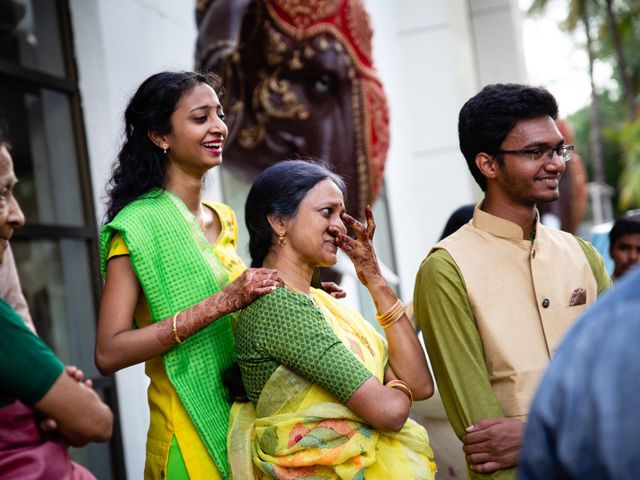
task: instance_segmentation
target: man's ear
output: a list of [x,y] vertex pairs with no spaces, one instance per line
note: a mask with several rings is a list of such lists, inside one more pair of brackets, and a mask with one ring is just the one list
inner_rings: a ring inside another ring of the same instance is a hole
[[496,158],[493,156],[483,152],[476,154],[475,162],[482,175],[489,179],[494,179],[497,175],[499,166]]
[[147,134],[149,139],[159,148],[163,150],[169,150],[169,144],[167,140],[167,135],[162,135],[156,132],[150,131]]

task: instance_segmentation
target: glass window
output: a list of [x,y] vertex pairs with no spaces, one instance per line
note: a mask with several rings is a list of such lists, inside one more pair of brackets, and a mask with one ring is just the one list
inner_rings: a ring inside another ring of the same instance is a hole
[[60,77],[65,77],[65,65],[59,29],[57,2],[53,0],[2,0],[0,4],[0,59],[49,74]]
[[[88,165],[84,144],[79,94],[74,68],[67,0],[0,0],[0,110],[8,125],[12,156],[19,182],[16,188],[16,195],[26,216],[26,225],[14,233],[12,244],[23,289],[38,333],[65,364],[75,365],[84,370],[86,378],[92,378],[95,391],[118,413],[114,378],[104,378],[98,373],[93,360],[97,309],[96,300],[100,286],[97,262],[97,230],[94,216]],[[72,458],[86,466],[100,479],[124,478],[123,456],[119,430],[116,426],[112,440],[104,444],[91,444],[84,448],[71,450]]]
[[[89,254],[85,240],[76,239],[62,239],[57,241],[49,240],[11,241],[24,293],[38,333],[54,350],[63,363],[81,365],[88,377],[99,375],[93,361],[93,340],[95,336],[95,307],[92,293],[89,263]],[[73,339],[83,339],[79,343]]]
[[11,152],[14,161],[16,174],[20,180],[16,194],[29,223],[81,226],[85,223],[81,196],[72,120],[68,95],[44,88],[27,90],[16,85],[8,84],[0,92],[0,103],[3,113],[7,120],[12,147]]

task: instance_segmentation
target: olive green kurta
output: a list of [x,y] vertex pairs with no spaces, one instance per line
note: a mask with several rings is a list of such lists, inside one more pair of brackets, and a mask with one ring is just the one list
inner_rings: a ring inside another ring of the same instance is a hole
[[[496,373],[488,366],[482,329],[484,325],[477,323],[476,312],[471,304],[479,300],[468,294],[465,277],[451,255],[444,248],[435,248],[425,260],[417,276],[414,297],[415,316],[423,332],[438,385],[449,420],[459,437],[464,436],[466,427],[483,418],[498,416],[507,416],[494,388]],[[522,296],[523,289],[531,297],[533,304],[521,307],[523,313],[537,304],[537,290],[543,290],[545,286],[536,285],[536,272],[526,267],[526,263],[534,261],[533,250],[539,250],[538,260],[544,254],[551,253],[559,268],[554,270],[555,275],[563,275],[563,257],[575,256],[575,252],[557,251],[549,252],[549,246],[522,240],[522,230],[515,225],[481,211],[476,211],[475,217],[481,216],[485,220],[465,227],[479,230],[477,223],[484,229],[460,241],[470,241],[469,249],[476,251],[485,268],[467,281],[476,285],[481,282],[498,286],[497,298],[510,305],[509,310],[514,310],[513,297]],[[575,241],[586,258],[588,277],[584,283],[594,282],[598,294],[611,285],[601,258],[590,244],[574,237]],[[515,468],[488,475],[471,474],[472,478],[515,478]],[[532,328],[540,330],[539,336],[544,337],[544,319],[541,313],[528,311],[526,318],[535,315]],[[516,256],[522,265],[518,268],[512,265],[511,250],[528,248],[523,259],[519,252]],[[566,243],[567,233],[555,232],[538,225],[545,230],[539,237],[563,235]],[[501,277],[502,271],[514,268],[522,278]],[[541,354],[546,355],[555,348],[558,332],[550,346],[543,346]],[[500,248],[490,253],[485,251],[491,242],[500,243]],[[509,263],[501,268],[501,258],[510,258]],[[522,344],[530,348],[530,339],[526,338]],[[486,304],[480,317],[487,314]],[[557,242],[551,241],[555,249],[559,248]],[[578,307],[576,314],[583,310]],[[468,264],[466,268],[469,277]]]

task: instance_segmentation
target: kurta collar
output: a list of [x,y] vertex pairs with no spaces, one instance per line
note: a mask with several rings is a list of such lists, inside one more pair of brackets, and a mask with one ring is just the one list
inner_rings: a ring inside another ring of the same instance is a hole
[[[514,223],[481,210],[482,201],[475,206],[472,220],[472,224],[477,228],[498,237],[516,240],[523,240],[524,235],[521,227]],[[538,210],[536,209],[536,237],[540,223]]]

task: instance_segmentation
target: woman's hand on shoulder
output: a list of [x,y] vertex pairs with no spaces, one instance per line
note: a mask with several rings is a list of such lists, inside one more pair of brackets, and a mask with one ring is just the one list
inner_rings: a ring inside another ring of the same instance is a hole
[[218,306],[221,312],[230,313],[242,309],[248,305],[260,296],[273,292],[277,287],[284,287],[284,283],[279,277],[275,269],[261,268],[249,268],[242,273],[238,278],[231,283],[217,295],[218,299]]
[[321,282],[321,289],[333,297],[337,299],[341,299],[346,297],[347,295],[346,291],[340,286],[334,282]]
[[360,281],[367,287],[370,282],[382,280],[382,277],[373,245],[373,238],[375,230],[375,222],[370,206],[367,206],[365,213],[366,217],[365,224],[363,224],[346,213],[342,213],[342,219],[355,233],[355,238],[346,235],[333,228],[329,229],[329,233],[334,236],[336,243],[347,255],[353,263]]

